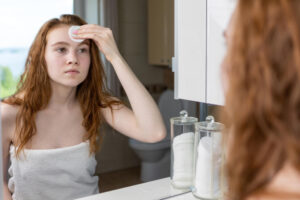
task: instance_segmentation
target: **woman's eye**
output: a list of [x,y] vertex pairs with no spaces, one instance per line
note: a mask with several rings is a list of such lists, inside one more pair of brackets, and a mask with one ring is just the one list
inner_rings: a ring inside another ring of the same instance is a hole
[[85,53],[88,52],[88,49],[86,48],[83,48],[79,49],[80,54],[81,53]]
[[60,53],[62,53],[66,52],[66,48],[58,48],[56,51]]

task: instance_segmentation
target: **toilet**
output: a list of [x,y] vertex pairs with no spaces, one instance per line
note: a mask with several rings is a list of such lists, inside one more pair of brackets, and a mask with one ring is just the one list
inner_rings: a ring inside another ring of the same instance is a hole
[[195,116],[196,112],[196,103],[183,100],[174,100],[174,90],[166,90],[160,95],[158,102],[158,106],[163,118],[166,128],[167,132],[167,136],[161,141],[156,143],[145,143],[129,138],[129,145],[136,153],[141,160],[141,181],[146,182],[170,176],[170,159],[171,161],[170,152],[170,118],[178,116],[180,111],[184,109],[188,110],[190,116]]

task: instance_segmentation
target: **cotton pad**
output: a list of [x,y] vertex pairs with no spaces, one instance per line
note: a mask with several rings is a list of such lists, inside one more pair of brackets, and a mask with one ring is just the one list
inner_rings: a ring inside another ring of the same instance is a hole
[[77,30],[81,27],[79,26],[71,26],[68,31],[69,36],[72,41],[79,42],[81,42],[85,39],[77,39],[73,37],[77,37],[75,36],[77,35],[73,34],[73,31]]

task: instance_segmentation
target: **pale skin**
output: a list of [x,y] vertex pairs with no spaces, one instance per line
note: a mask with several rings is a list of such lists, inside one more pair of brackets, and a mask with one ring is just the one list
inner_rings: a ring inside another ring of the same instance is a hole
[[[88,44],[87,40],[81,43],[75,42],[70,39],[68,35],[68,30],[70,26],[64,25],[60,25],[49,32],[47,36],[47,42],[45,56],[49,76],[51,81],[52,93],[49,103],[45,109],[38,112],[36,119],[37,133],[33,137],[31,142],[25,147],[32,149],[50,149],[59,148],[76,145],[82,142],[82,138],[86,131],[82,125],[83,118],[79,104],[75,97],[76,88],[78,84],[84,80],[88,72],[90,61]],[[161,140],[165,137],[166,133],[162,118],[154,100],[134,74],[124,59],[120,54],[110,29],[96,25],[87,24],[82,26],[77,33],[79,39],[93,39],[100,50],[111,63],[128,97],[132,110],[125,106],[114,106],[113,112],[112,116],[109,108],[100,108],[103,116],[107,123],[119,132],[129,137],[145,142],[157,142]],[[9,148],[13,141],[14,130],[16,125],[15,119],[18,111],[18,107],[2,103],[1,109],[3,148],[4,196],[5,199],[11,199],[11,195],[8,189],[6,176],[8,168],[9,152]]]

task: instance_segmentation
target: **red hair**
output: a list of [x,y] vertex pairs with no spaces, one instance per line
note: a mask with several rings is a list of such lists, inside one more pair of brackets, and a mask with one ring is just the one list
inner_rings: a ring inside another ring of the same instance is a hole
[[[17,157],[26,145],[36,133],[36,127],[35,118],[38,111],[45,109],[49,102],[51,95],[51,88],[49,76],[48,77],[46,62],[44,57],[47,40],[47,36],[50,30],[60,25],[82,25],[87,23],[76,15],[62,15],[59,19],[55,18],[48,21],[41,27],[30,49],[26,62],[25,70],[21,77],[16,94],[2,101],[12,105],[19,105],[19,111],[16,120],[16,127],[13,142],[16,147],[17,145]],[[90,53],[91,61],[88,74],[85,80],[77,86],[76,97],[80,104],[81,110],[83,114],[83,120],[82,124],[85,128],[87,132],[84,136],[83,140],[90,140],[90,153],[95,152],[99,148],[97,142],[98,138],[102,142],[102,134],[99,135],[99,130],[100,125],[103,120],[100,109],[108,107],[112,110],[112,104],[121,104],[121,101],[113,100],[105,85],[106,79],[102,64],[99,55],[99,51],[95,43],[90,39]]]
[[225,113],[224,120],[228,129],[225,134],[228,145],[227,168],[230,200],[242,200],[263,188],[270,182],[287,161],[300,172],[300,44],[300,0],[239,0],[233,21],[234,25],[228,50],[225,60],[224,71],[227,76],[228,86],[226,94]]

